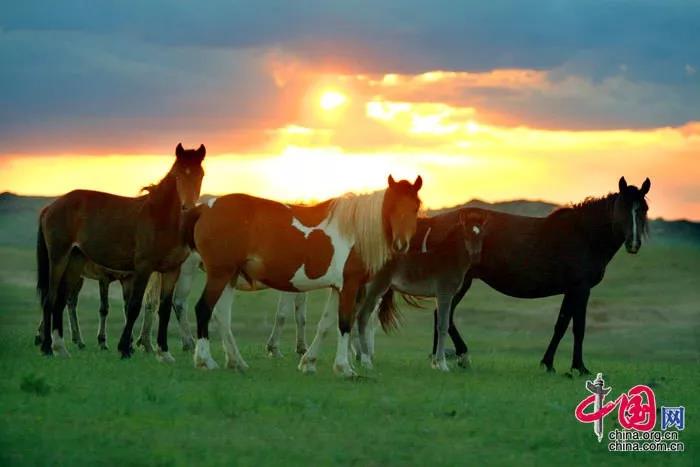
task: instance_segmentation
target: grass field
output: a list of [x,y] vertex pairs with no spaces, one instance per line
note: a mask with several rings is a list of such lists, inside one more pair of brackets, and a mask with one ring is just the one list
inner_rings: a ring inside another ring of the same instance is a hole
[[[336,339],[327,339],[315,376],[300,375],[295,366],[293,325],[288,324],[283,335],[284,359],[270,360],[263,351],[275,309],[275,292],[239,293],[233,319],[238,344],[251,367],[245,375],[224,370],[207,372],[193,369],[191,355],[181,352],[174,325],[169,339],[178,363],[166,367],[140,351],[129,361],[120,360],[115,348],[123,321],[118,286],[113,286],[108,333],[111,352],[98,351],[96,341],[98,296],[95,284],[86,284],[80,302],[81,324],[88,347],[81,351],[69,343],[72,359],[42,358],[32,341],[39,314],[34,292],[34,251],[24,248],[0,248],[0,465],[314,465],[337,464],[372,465],[616,465],[631,464],[696,465],[700,462],[700,384],[700,247],[682,244],[645,246],[637,257],[618,252],[602,284],[591,293],[584,355],[590,371],[603,371],[615,397],[637,383],[653,386],[659,404],[686,406],[686,429],[679,435],[686,447],[685,453],[611,453],[595,439],[591,426],[577,423],[572,410],[585,395],[585,378],[564,376],[571,359],[571,336],[568,332],[556,357],[557,375],[545,374],[538,366],[558,312],[560,297],[530,301],[507,298],[477,282],[458,310],[457,321],[471,348],[473,368],[444,374],[430,370],[427,356],[432,337],[432,315],[425,310],[405,309],[402,329],[389,336],[378,335],[375,370],[355,380],[339,380],[331,371]],[[307,340],[311,340],[326,292],[310,295]],[[222,347],[214,340],[214,358],[223,363]],[[614,415],[606,419],[606,431],[617,425]],[[194,287],[193,302],[201,289],[201,282]]]

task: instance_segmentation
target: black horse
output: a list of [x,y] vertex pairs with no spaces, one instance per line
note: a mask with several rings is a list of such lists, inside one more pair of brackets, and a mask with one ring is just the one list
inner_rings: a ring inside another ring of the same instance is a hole
[[[452,301],[448,331],[458,356],[466,356],[468,349],[453,321],[454,310],[469,289],[474,278],[480,279],[499,292],[518,298],[537,298],[565,294],[552,338],[541,362],[548,372],[554,372],[553,363],[555,352],[572,318],[574,338],[572,368],[583,374],[590,374],[584,364],[582,350],[585,328],[587,304],[591,289],[603,279],[606,266],[623,244],[628,252],[636,254],[647,231],[647,204],[644,196],[649,192],[651,184],[647,177],[640,188],[627,184],[623,176],[619,181],[619,191],[600,198],[590,198],[573,206],[559,209],[545,218],[533,218],[467,207],[430,218],[435,225],[451,225],[462,212],[476,211],[488,213],[489,230],[484,234],[481,261],[467,272],[463,285]],[[436,352],[438,337],[436,308],[433,354]],[[425,234],[421,229],[429,228],[430,224],[422,224],[413,238],[422,238]]]

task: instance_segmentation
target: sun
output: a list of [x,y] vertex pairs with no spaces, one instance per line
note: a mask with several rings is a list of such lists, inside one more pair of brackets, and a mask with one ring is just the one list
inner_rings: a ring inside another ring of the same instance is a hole
[[322,93],[320,99],[319,104],[322,109],[328,111],[333,110],[346,104],[347,100],[347,96],[340,92],[332,90],[329,90]]

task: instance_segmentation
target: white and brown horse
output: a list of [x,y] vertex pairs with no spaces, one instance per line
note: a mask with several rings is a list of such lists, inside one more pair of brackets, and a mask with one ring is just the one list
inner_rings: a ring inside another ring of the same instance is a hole
[[[197,341],[194,359],[196,367],[213,368],[217,366],[209,351],[208,323],[217,301],[222,310],[229,309],[234,289],[242,277],[252,290],[260,285],[290,292],[300,292],[328,287],[332,289],[326,309],[338,309],[340,335],[334,370],[345,376],[355,375],[347,356],[350,329],[354,319],[355,298],[359,288],[395,254],[405,252],[415,231],[420,201],[418,193],[423,181],[419,176],[413,184],[406,181],[395,182],[390,176],[388,189],[365,195],[347,195],[312,206],[289,205],[240,194],[228,195],[217,199],[211,207],[200,206],[198,218],[192,229],[192,244],[200,254],[207,276],[206,286],[196,306],[197,322]],[[316,353],[315,342],[303,357],[300,366],[307,371],[315,368]],[[232,335],[226,352],[228,361],[242,361]]]

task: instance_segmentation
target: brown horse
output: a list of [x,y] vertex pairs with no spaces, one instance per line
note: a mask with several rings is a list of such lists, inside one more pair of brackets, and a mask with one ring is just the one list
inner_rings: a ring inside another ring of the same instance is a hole
[[[208,326],[212,311],[225,289],[229,293],[241,277],[254,288],[257,284],[285,291],[294,292],[330,287],[332,306],[338,309],[340,336],[334,370],[346,376],[354,374],[347,357],[349,333],[353,323],[355,297],[359,288],[395,254],[405,252],[416,229],[416,219],[420,204],[418,192],[422,185],[421,176],[412,184],[406,181],[395,182],[390,175],[387,189],[366,195],[350,195],[334,199],[312,206],[287,205],[241,194],[233,194],[218,198],[211,207],[198,208],[201,213],[193,229],[192,240],[202,259],[207,275],[206,287],[196,306],[197,340],[194,365],[209,368],[217,367],[209,352]],[[302,360],[312,364],[316,361],[312,346]]]
[[[123,358],[129,358],[133,352],[131,341],[132,330],[139,313],[145,288],[151,273],[155,271],[163,273],[163,282],[159,312],[166,331],[173,288],[178,276],[180,265],[188,255],[189,249],[183,238],[181,228],[186,216],[183,211],[194,206],[199,196],[204,173],[201,164],[206,152],[203,144],[196,150],[185,150],[180,143],[176,149],[176,160],[167,174],[158,184],[144,188],[149,194],[136,198],[123,197],[97,191],[77,190],[62,196],[41,211],[39,222],[37,249],[38,277],[37,287],[43,310],[43,335],[41,348],[44,355],[51,355],[54,350],[63,355],[68,355],[63,342],[63,311],[67,299],[80,284],[86,268],[107,271],[124,278],[124,284],[128,292],[127,319],[118,347]],[[164,335],[158,335],[159,352],[163,359],[172,361]]]

